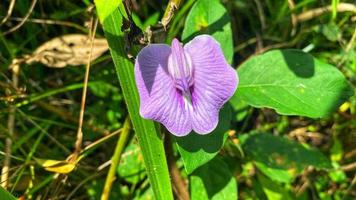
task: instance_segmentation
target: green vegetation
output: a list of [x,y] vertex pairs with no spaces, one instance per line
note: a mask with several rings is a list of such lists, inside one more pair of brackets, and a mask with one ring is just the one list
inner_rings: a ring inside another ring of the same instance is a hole
[[[356,90],[356,6],[352,0],[284,0],[280,1],[270,0],[145,0],[117,0],[47,1],[43,0],[23,1],[7,0],[0,5],[0,157],[1,177],[0,200],[23,199],[165,199],[215,199],[299,199],[347,200],[356,199]],[[149,42],[170,44],[174,37],[186,43],[199,34],[211,34],[220,44],[226,58],[239,75],[238,90],[228,103],[221,109],[217,128],[208,135],[190,134],[184,137],[175,137],[157,122],[143,119],[139,113],[140,101],[134,78],[134,60],[138,52]]]

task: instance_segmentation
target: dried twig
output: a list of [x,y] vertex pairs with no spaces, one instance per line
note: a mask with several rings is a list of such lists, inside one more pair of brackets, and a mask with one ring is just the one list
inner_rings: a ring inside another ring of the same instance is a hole
[[117,130],[97,140],[88,145],[83,149],[82,154],[94,147],[103,142],[109,139],[114,136],[119,135],[117,134],[121,133],[122,129],[121,128]]
[[292,25],[293,27],[291,33],[292,36],[295,35],[296,31],[297,24],[298,22],[296,14],[293,13],[293,11],[295,8],[295,4],[293,0],[288,0],[288,4],[289,8],[291,11],[291,15]]
[[347,45],[345,51],[348,52],[353,48],[354,45],[355,47],[356,33],[356,29],[355,29],[351,39],[350,40]]
[[93,48],[93,42],[95,37],[96,29],[98,23],[98,19],[94,20],[96,21],[94,23],[92,18],[91,23],[91,36],[90,34],[91,40],[91,48],[90,53],[88,57],[88,61],[86,66],[86,70],[85,74],[83,91],[82,96],[80,113],[79,117],[79,121],[77,134],[77,138],[75,144],[75,151],[74,151],[72,159],[75,160],[81,151],[81,147],[83,138],[83,131],[82,133],[83,122],[85,107],[86,98],[87,88],[89,76],[91,60]]
[[170,0],[166,8],[164,15],[161,20],[161,24],[162,24],[165,30],[166,30],[167,27],[169,23],[173,17],[174,16],[174,12],[178,9],[181,4],[181,0]]
[[356,170],[356,162],[353,162],[355,163],[351,163],[346,165],[341,166],[340,169],[344,171],[351,171]]
[[[56,25],[71,27],[79,30],[86,33],[87,31],[87,29],[79,25],[72,22],[66,21],[62,21],[49,19],[45,19],[29,18],[31,19],[27,19],[26,22],[41,24]],[[12,17],[7,20],[18,21],[20,22],[24,20],[24,18],[16,17]]]
[[15,26],[10,29],[7,31],[2,34],[5,35],[6,35],[17,30],[18,29],[25,23],[31,14],[36,4],[37,0],[33,0],[31,4],[30,8],[25,16],[22,21]]
[[353,190],[355,183],[356,185],[356,174],[355,174],[352,181],[351,182],[351,183],[348,188],[343,197],[341,200],[344,200],[347,195],[352,192],[352,188]]
[[[1,174],[1,185],[3,188],[7,188],[9,183],[9,171],[11,163],[11,157],[12,139],[14,135],[15,127],[15,111],[16,107],[14,105],[10,105],[9,107],[8,126],[8,131],[9,135],[6,139],[5,148],[5,155],[2,169]],[[12,69],[12,84],[15,89],[18,87],[18,82],[19,66],[17,66]]]
[[265,30],[266,26],[266,23],[265,16],[261,2],[258,0],[254,0],[257,8],[259,18],[261,25],[261,29],[264,30]]
[[184,180],[181,176],[180,171],[175,162],[172,146],[172,143],[169,135],[168,135],[165,140],[165,147],[169,169],[171,175],[173,186],[174,192],[176,193],[177,199],[182,200],[189,200],[190,198],[188,190],[187,185]]
[[346,159],[350,159],[354,157],[356,157],[356,149],[353,150],[349,152],[345,153],[344,158]]
[[1,22],[0,25],[4,24],[9,18],[11,16],[13,9],[15,5],[16,0],[11,0],[9,6],[8,10],[6,15]]
[[[325,13],[333,11],[332,10],[332,6],[329,5],[329,6],[322,7],[310,10],[302,13],[297,16],[297,18],[298,22],[302,22],[307,21],[314,18],[319,16]],[[347,12],[347,11],[356,13],[356,5],[348,3],[339,3],[337,7],[337,12]]]

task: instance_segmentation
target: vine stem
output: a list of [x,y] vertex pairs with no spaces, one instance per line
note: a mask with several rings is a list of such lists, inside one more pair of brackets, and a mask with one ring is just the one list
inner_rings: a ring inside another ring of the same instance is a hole
[[122,153],[129,137],[130,130],[131,124],[130,119],[128,116],[125,120],[122,130],[122,131],[118,140],[117,143],[114,153],[111,159],[111,163],[110,167],[105,183],[102,195],[101,196],[101,200],[108,200],[112,186],[113,183],[115,179],[115,175],[117,168],[118,164],[120,161]]

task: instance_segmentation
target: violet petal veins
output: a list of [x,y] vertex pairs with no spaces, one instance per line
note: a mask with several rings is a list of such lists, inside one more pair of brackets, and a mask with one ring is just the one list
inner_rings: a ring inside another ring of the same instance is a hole
[[143,118],[155,120],[161,123],[173,134],[177,136],[184,136],[190,133],[192,130],[199,134],[207,134],[213,131],[217,127],[219,116],[219,111],[222,107],[234,93],[238,84],[238,77],[236,71],[227,63],[219,44],[214,38],[208,35],[201,35],[196,37],[184,46],[176,39],[173,40],[171,47],[164,44],[151,44],[143,48],[138,55],[135,64],[135,76],[140,98],[140,114]]

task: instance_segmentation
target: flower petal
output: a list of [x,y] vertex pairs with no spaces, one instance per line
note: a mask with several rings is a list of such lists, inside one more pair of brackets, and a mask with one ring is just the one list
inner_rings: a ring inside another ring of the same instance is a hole
[[192,126],[194,131],[200,134],[205,134],[209,133],[215,129],[218,123],[219,111],[223,104],[227,102],[229,98],[233,95],[237,87],[238,81],[237,72],[227,63],[219,44],[214,38],[208,35],[201,35],[196,37],[188,43],[184,47],[191,57],[194,68],[194,88],[192,92],[192,99],[194,111],[192,113]]
[[171,48],[167,45],[161,44],[151,44],[141,50],[137,57],[135,65],[135,78],[140,97],[140,114],[143,118],[155,120],[161,123],[173,134],[177,136],[183,136],[191,132],[192,128],[189,111],[184,108],[183,95],[175,88],[174,83],[171,77],[168,73],[168,58],[171,52]]

